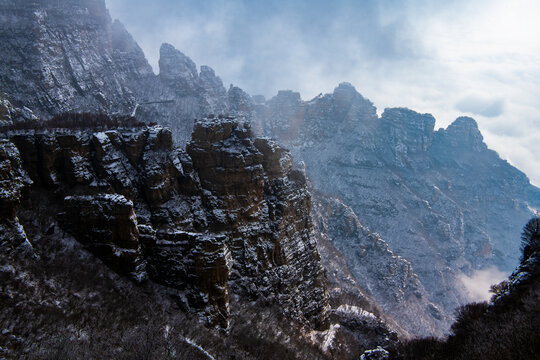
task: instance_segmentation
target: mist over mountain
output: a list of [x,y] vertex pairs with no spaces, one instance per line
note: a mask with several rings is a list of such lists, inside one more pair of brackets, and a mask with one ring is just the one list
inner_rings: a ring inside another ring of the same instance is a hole
[[63,112],[82,111],[129,114],[148,122],[158,119],[173,130],[175,138],[182,142],[186,142],[192,130],[194,118],[214,112],[224,112],[227,107],[227,95],[221,81],[210,67],[204,66],[198,71],[193,61],[170,45],[163,44],[160,51],[160,74],[155,75],[140,48],[120,22],[112,21],[103,1],[43,1],[28,2],[2,1],[2,25],[0,36],[4,40],[1,45],[5,57],[0,76],[2,90],[15,107],[26,107],[32,110],[36,116],[47,118]]
[[457,320],[452,326],[452,334],[444,340],[430,338],[414,340],[401,345],[392,351],[390,359],[465,359],[469,358],[484,359],[506,359],[511,358],[522,359],[531,359],[536,358],[540,350],[540,336],[538,332],[538,321],[540,320],[538,288],[539,243],[540,235],[540,220],[537,216],[526,222],[521,236],[522,252],[519,265],[508,279],[492,287],[493,295],[489,302],[481,302],[468,304],[460,308],[457,315]]
[[[265,135],[274,137],[291,150],[296,160],[305,162],[306,172],[320,191],[337,196],[350,206],[363,225],[383,238],[393,251],[411,262],[412,268],[434,302],[450,315],[458,305],[466,302],[468,296],[460,279],[463,274],[470,276],[478,269],[494,266],[509,273],[516,265],[519,255],[519,243],[509,240],[534,213],[539,205],[539,190],[531,184],[526,176],[503,160],[485,145],[476,123],[472,118],[460,117],[446,129],[434,130],[435,119],[430,114],[420,114],[405,108],[386,109],[379,119],[371,102],[363,97],[348,83],[343,83],[336,88],[333,94],[322,95],[304,103],[297,92],[283,91],[263,105],[255,105]],[[350,240],[341,250],[347,255],[350,265],[356,263],[360,255],[353,251],[356,241]]]
[[232,86],[227,90],[212,68],[198,65],[171,44],[160,45],[158,75],[154,73],[140,47],[119,21],[111,19],[103,0],[19,1],[0,0],[0,47],[4,55],[0,68],[0,248],[3,285],[0,348],[2,357],[84,357],[86,353],[105,358],[146,354],[151,358],[322,358],[373,358],[387,355],[407,339],[424,336],[444,337],[455,332],[455,310],[480,296],[470,292],[470,282],[500,282],[492,274],[510,273],[522,261],[518,233],[540,207],[540,190],[531,184],[527,176],[489,149],[474,118],[460,116],[446,128],[435,130],[435,117],[405,108],[386,108],[379,117],[373,104],[348,83],[341,83],[331,92],[304,102],[299,93],[285,89],[268,100]]
[[233,83],[253,95],[261,94],[271,99],[281,89],[298,90],[306,101],[321,93],[331,93],[340,82],[350,82],[382,112],[386,107],[407,107],[421,113],[430,113],[437,119],[436,128],[449,126],[458,116],[471,116],[475,118],[489,147],[514,166],[525,172],[537,187],[540,183],[540,165],[535,154],[539,152],[540,109],[535,95],[540,91],[540,25],[537,20],[540,4],[531,0],[515,0],[510,7],[505,0],[490,0],[437,2],[430,0],[414,0],[405,2],[382,0],[338,0],[333,2],[300,0],[289,2],[281,0],[255,1],[239,0],[204,3],[193,0],[179,2],[170,0],[108,0],[107,4],[113,17],[120,19],[137,40],[155,71],[158,71],[159,49],[161,43],[168,42],[185,52],[197,63],[211,65],[227,85]]

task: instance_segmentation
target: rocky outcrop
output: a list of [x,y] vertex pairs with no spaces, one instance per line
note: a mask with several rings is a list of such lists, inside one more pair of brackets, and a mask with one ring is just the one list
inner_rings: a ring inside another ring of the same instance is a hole
[[0,139],[0,253],[4,256],[12,255],[16,253],[32,253],[32,247],[26,236],[24,229],[20,224],[16,215],[22,193],[32,182],[22,167],[22,163],[18,149],[10,142],[4,139]]
[[69,196],[64,198],[64,206],[65,212],[59,215],[62,227],[69,232],[91,252],[101,259],[109,266],[118,272],[129,276],[138,282],[142,281],[146,278],[145,263],[140,250],[139,236],[135,214],[133,208],[133,203],[121,195],[113,194],[101,194],[97,195]]
[[[530,184],[525,175],[500,158],[485,145],[475,121],[470,118],[459,118],[446,129],[434,130],[435,119],[430,114],[420,114],[404,108],[386,109],[379,119],[373,104],[361,96],[349,83],[339,85],[332,94],[320,95],[310,101],[302,101],[293,92],[281,92],[273,99],[266,102],[264,110],[257,110],[265,135],[273,137],[290,148],[296,160],[305,162],[306,172],[317,190],[336,197],[346,205],[369,231],[378,233],[395,255],[399,255],[410,262],[420,284],[425,288],[427,299],[445,314],[452,315],[456,307],[467,302],[467,296],[458,278],[459,273],[471,274],[475,269],[490,265],[506,270],[512,269],[517,261],[519,243],[505,241],[518,233],[522,223],[531,216],[531,210],[539,207],[539,190]],[[360,264],[366,259],[356,255],[358,239],[341,234],[336,240],[350,264]]]
[[[295,317],[307,319],[317,326],[324,324],[327,302],[325,278],[313,236],[310,215],[310,196],[306,188],[304,177],[292,168],[292,160],[290,154],[273,143],[263,139],[252,140],[249,125],[226,118],[219,120],[207,119],[196,124],[192,140],[188,145],[187,152],[193,160],[193,167],[197,171],[203,191],[203,201],[208,213],[209,229],[225,237],[225,245],[232,257],[230,278],[235,287],[255,298],[260,294],[279,303]],[[280,287],[283,291],[275,292]]]
[[11,113],[11,105],[8,100],[2,99],[0,101],[0,126],[3,126],[12,124]]
[[37,118],[30,109],[26,107],[20,108],[15,107],[6,99],[7,95],[3,94],[0,94],[0,127],[9,127],[15,124],[23,122],[28,122],[37,120]]
[[[230,309],[229,296],[234,294],[279,304],[284,312],[301,323],[322,326],[326,324],[328,305],[326,280],[317,249],[310,215],[311,199],[302,173],[293,168],[291,154],[267,139],[253,139],[249,125],[232,118],[223,117],[204,119],[196,123],[187,152],[173,147],[171,131],[160,126],[102,131],[83,129],[75,131],[55,129],[9,131],[2,142],[7,154],[21,153],[18,163],[8,169],[10,184],[23,184],[25,180],[10,168],[21,169],[21,162],[35,184],[29,189],[52,201],[51,208],[59,210],[58,220],[61,228],[72,235],[111,268],[138,281],[148,278],[177,291],[177,297],[186,306],[199,312],[211,324],[227,327]],[[14,162],[6,155],[6,164]]]
[[387,160],[389,164],[401,167],[412,166],[409,159],[417,154],[425,153],[430,146],[432,141],[435,122],[435,118],[429,114],[419,114],[411,110],[403,108],[390,108],[385,110],[381,116],[380,123],[378,130],[380,136],[387,141],[387,145],[392,152],[392,156]]
[[175,139],[182,143],[188,140],[191,133],[194,118],[224,112],[227,107],[227,95],[222,83],[210,67],[202,66],[199,73],[192,60],[168,44],[161,46],[160,74],[155,75],[140,48],[120,22],[111,20],[103,0],[50,1],[42,0],[25,3],[9,0],[1,0],[0,5],[0,45],[4,58],[0,68],[0,82],[8,100],[16,107],[23,108],[43,119],[64,112],[95,112],[131,114],[146,122],[158,122],[171,128]]
[[[341,283],[334,291],[339,292],[339,297],[347,299],[354,295],[376,305],[380,310],[377,315],[381,316],[391,328],[400,333],[404,338],[412,334],[428,334],[442,336],[450,324],[451,318],[445,315],[438,306],[428,300],[428,295],[420,282],[409,261],[392,253],[387,243],[376,233],[371,232],[362,224],[353,210],[338,199],[315,192],[313,217],[318,235],[319,248],[323,258],[323,265],[333,272],[334,282]],[[343,256],[346,262],[337,267],[335,256],[331,256],[333,246]],[[340,279],[340,274],[344,273],[344,269],[350,272],[350,276]],[[355,287],[359,288],[360,294],[355,294]],[[327,241],[332,245],[324,245]]]
[[[448,149],[448,148],[467,152],[471,151],[478,152],[486,151],[487,147],[483,141],[483,137],[475,120],[469,117],[459,117],[446,129],[441,129],[434,134],[436,141],[434,141],[434,146]],[[439,149],[440,152],[443,149]]]
[[264,109],[265,110],[264,117],[266,121],[262,122],[263,129],[264,133],[274,135],[285,144],[292,139],[298,136],[298,128],[304,115],[305,107],[304,107],[299,93],[291,91],[279,91],[277,95],[267,102],[271,105]]
[[22,163],[18,149],[10,142],[4,139],[0,139],[0,206],[0,219],[9,219],[15,217],[17,208],[22,194],[21,193],[25,187],[31,184],[31,180],[27,176],[22,167]]
[[159,75],[162,80],[169,83],[173,86],[177,86],[178,90],[188,91],[196,87],[198,78],[198,74],[195,63],[188,57],[169,44],[163,44],[160,49],[160,54],[159,65],[160,71]]

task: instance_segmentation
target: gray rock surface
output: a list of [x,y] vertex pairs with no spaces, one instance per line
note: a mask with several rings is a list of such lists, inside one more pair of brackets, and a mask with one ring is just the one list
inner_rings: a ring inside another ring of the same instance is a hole
[[[278,304],[284,313],[299,323],[314,327],[326,327],[328,314],[327,282],[317,249],[310,214],[311,200],[303,174],[293,168],[290,153],[269,140],[252,138],[249,125],[232,118],[209,118],[197,122],[186,152],[173,147],[171,131],[160,126],[98,131],[89,128],[73,130],[60,129],[20,130],[7,132],[1,142],[2,197],[7,218],[14,219],[21,188],[30,184],[27,172],[34,183],[31,189],[45,199],[52,198],[50,208],[59,210],[58,221],[63,230],[68,232],[111,268],[140,282],[148,276],[153,281],[178,290],[177,296],[185,306],[198,312],[211,324],[228,327],[230,309],[229,297],[231,293],[255,300]],[[32,211],[32,204],[26,201],[24,211]]]
[[2,0],[0,4],[0,46],[4,60],[0,65],[0,82],[8,100],[16,107],[25,107],[43,120],[63,112],[97,112],[131,114],[146,122],[157,122],[170,127],[176,140],[183,144],[189,139],[194,119],[213,113],[222,113],[227,111],[227,93],[221,81],[210,67],[202,66],[199,72],[192,60],[168,44],[163,44],[160,51],[160,74],[155,75],[140,48],[120,22],[111,20],[103,0],[69,0],[55,1],[41,0],[29,2]]
[[[512,269],[517,262],[519,243],[510,241],[520,230],[522,225],[540,206],[540,191],[529,183],[527,177],[487,148],[475,121],[470,118],[460,117],[446,129],[434,130],[435,119],[430,114],[420,114],[404,108],[386,109],[379,119],[372,102],[362,97],[350,84],[344,83],[338,86],[332,94],[321,95],[310,101],[301,101],[297,93],[281,92],[274,98],[267,101],[265,107],[256,111],[266,135],[276,138],[281,144],[290,149],[296,160],[305,162],[306,172],[317,190],[336,197],[351,209],[360,222],[368,231],[379,233],[393,253],[408,260],[421,285],[425,288],[427,297],[442,313],[442,317],[453,314],[455,308],[469,300],[458,277],[462,274],[469,275],[477,269],[493,265],[504,271]],[[358,238],[342,236],[335,239],[337,246],[347,257],[351,272],[355,274],[354,264],[361,264],[361,257],[357,256]],[[379,298],[381,306],[387,304],[387,299]]]
[[[342,297],[348,293],[347,300],[350,301],[350,296],[363,297],[380,307],[380,316],[396,331],[405,337],[413,334],[442,336],[451,323],[451,317],[446,315],[438,306],[428,300],[429,296],[415,273],[409,261],[393,253],[386,242],[377,233],[373,233],[363,225],[353,210],[337,198],[325,196],[315,191],[312,214],[316,231],[319,236],[320,251],[323,257],[323,265],[331,272],[329,279],[338,276],[347,268],[351,275],[340,281],[337,290]],[[346,263],[335,266],[336,258],[328,259],[329,247],[323,242],[329,242],[344,256]],[[351,291],[356,285],[360,290],[360,294]]]
[[23,192],[32,182],[23,168],[22,163],[18,149],[10,142],[4,139],[0,139],[0,253],[3,256],[10,256],[18,254],[32,254],[32,246],[28,240],[23,227],[20,224],[16,215]]

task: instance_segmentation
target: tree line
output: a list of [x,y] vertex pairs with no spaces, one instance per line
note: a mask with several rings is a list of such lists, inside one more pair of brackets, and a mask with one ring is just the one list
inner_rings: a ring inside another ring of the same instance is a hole
[[101,130],[108,129],[112,129],[120,127],[135,128],[156,125],[156,123],[147,124],[138,120],[134,117],[127,115],[109,115],[102,113],[83,112],[83,113],[67,112],[55,116],[48,120],[32,120],[20,122],[16,122],[11,124],[0,126],[0,130],[4,132],[16,130],[37,130],[60,129],[96,129]]

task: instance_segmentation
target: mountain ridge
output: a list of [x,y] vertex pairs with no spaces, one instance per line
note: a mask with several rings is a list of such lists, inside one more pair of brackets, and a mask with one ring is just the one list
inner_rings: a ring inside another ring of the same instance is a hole
[[[248,146],[287,167],[293,160],[278,148],[289,147],[296,162],[304,162],[303,170],[293,170],[291,182],[296,183],[306,174],[314,190],[321,193],[318,204],[333,204],[319,223],[327,239],[335,240],[346,259],[344,273],[351,273],[367,292],[376,279],[363,279],[369,272],[356,254],[368,249],[366,239],[376,239],[389,265],[378,276],[396,279],[401,275],[418,281],[417,287],[426,291],[404,291],[399,287],[408,281],[388,281],[397,287],[386,290],[401,295],[394,299],[378,291],[369,294],[385,309],[402,309],[394,318],[398,327],[404,328],[414,313],[403,305],[409,296],[417,296],[423,307],[417,319],[430,325],[425,330],[413,323],[407,330],[414,334],[445,334],[455,308],[467,302],[467,295],[458,280],[459,276],[493,264],[509,271],[517,261],[517,243],[506,244],[530,216],[532,208],[540,208],[540,193],[523,174],[488,149],[474,119],[461,117],[446,128],[435,131],[435,119],[430,114],[420,114],[406,108],[388,108],[379,117],[373,104],[348,83],[339,84],[333,92],[305,101],[294,91],[281,91],[268,101],[256,100],[238,87],[224,88],[221,80],[210,67],[201,66],[199,71],[190,58],[169,44],[163,44],[160,50],[160,73],[154,74],[139,46],[119,21],[112,21],[102,0],[63,0],[57,3],[40,0],[25,6],[9,0],[0,0],[0,38],[9,40],[0,44],[6,59],[0,67],[0,83],[5,94],[0,110],[2,124],[47,118],[66,112],[90,112],[133,115],[147,123],[157,123],[171,128],[163,147],[175,141],[180,147],[187,145],[188,153],[179,156],[182,167],[194,171],[190,155],[201,156],[200,171],[206,174],[207,192],[219,187],[226,193],[231,189],[225,184],[213,184],[214,178],[230,175],[219,159],[207,158],[205,153],[220,150],[208,143],[212,137],[213,121],[228,129],[229,115],[251,122],[250,132],[275,138],[278,143],[260,140]],[[148,167],[148,196],[154,206],[169,195],[171,174],[176,173],[176,162],[160,175],[152,170],[168,161],[151,155],[145,162]],[[206,220],[225,228],[231,218],[223,217],[222,206],[230,200],[226,196],[208,197],[205,191],[202,202],[215,207]],[[73,206],[111,208],[119,204],[111,199],[98,199],[97,204],[75,197],[67,202]],[[115,160],[118,136],[96,137],[107,144],[102,160]],[[350,223],[324,223],[340,212],[349,214]],[[137,228],[140,238],[150,241],[156,234],[151,228]],[[276,164],[260,163],[270,178],[281,171]],[[146,223],[171,216],[162,210],[147,216]],[[192,189],[196,180],[187,175],[181,182],[184,190]],[[143,140],[135,135],[129,148],[138,153]],[[225,140],[220,153],[226,158],[234,152]],[[225,244],[216,238],[222,259],[228,258]],[[71,174],[71,182],[85,181],[83,171]],[[224,291],[217,291],[221,308],[213,316],[225,309]],[[245,134],[235,139],[240,145],[250,141]],[[287,232],[288,227],[280,228],[279,221],[273,225],[276,232]],[[346,229],[351,223],[359,232],[353,236]],[[62,166],[81,170],[75,164],[68,162]],[[185,241],[191,234],[183,234],[174,239]],[[189,143],[193,133],[201,144]],[[118,183],[128,183],[129,176],[122,176]],[[135,161],[139,155],[131,155],[125,162]],[[54,141],[43,141],[54,151]],[[49,181],[54,184],[56,174],[49,174]],[[439,328],[435,326],[442,318],[445,325]],[[155,268],[155,272],[167,272],[166,268]],[[275,185],[266,184],[262,193]],[[204,165],[204,161],[214,164],[216,168]],[[260,158],[252,153],[247,159]]]
[[[537,208],[539,189],[533,186],[525,175],[513,167],[486,146],[476,123],[472,118],[460,117],[445,129],[434,130],[435,120],[430,114],[420,114],[406,108],[388,108],[379,117],[373,104],[359,94],[350,83],[341,83],[332,94],[321,95],[309,101],[302,101],[298,93],[282,91],[263,105],[253,105],[257,112],[254,121],[260,124],[265,135],[273,137],[290,149],[296,160],[305,162],[306,172],[317,190],[339,198],[354,211],[364,226],[380,234],[394,252],[411,261],[414,270],[433,301],[449,315],[453,314],[455,308],[467,301],[468,296],[459,280],[459,274],[470,275],[477,269],[494,265],[507,271],[515,267],[519,251],[517,242],[507,242],[533,214],[530,208]],[[350,257],[354,243],[343,252]]]

